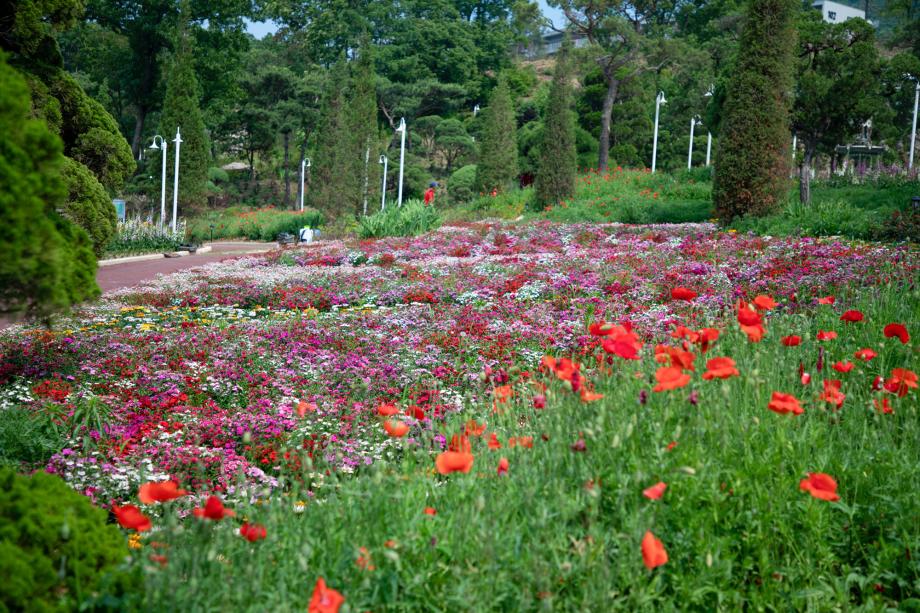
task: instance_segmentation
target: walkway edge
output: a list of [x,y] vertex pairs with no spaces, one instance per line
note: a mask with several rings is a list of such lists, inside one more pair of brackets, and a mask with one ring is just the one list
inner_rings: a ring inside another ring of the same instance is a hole
[[163,253],[157,253],[155,254],[150,254],[118,258],[107,259],[98,261],[98,266],[103,267],[118,264],[134,262],[157,259],[162,259],[165,257]]

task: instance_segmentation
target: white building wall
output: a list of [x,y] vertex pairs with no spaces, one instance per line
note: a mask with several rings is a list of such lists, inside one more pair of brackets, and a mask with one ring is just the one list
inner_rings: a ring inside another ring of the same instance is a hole
[[863,10],[829,0],[818,0],[812,4],[813,7],[820,10],[824,21],[831,23],[842,23],[851,18],[858,18],[865,19],[865,13]]

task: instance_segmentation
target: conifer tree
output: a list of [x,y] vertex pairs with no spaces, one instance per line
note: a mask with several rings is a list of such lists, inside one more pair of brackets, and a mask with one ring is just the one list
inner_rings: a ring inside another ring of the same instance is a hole
[[742,32],[736,65],[728,84],[715,169],[713,197],[717,212],[723,223],[744,214],[764,215],[774,210],[786,193],[789,181],[790,163],[790,113],[792,98],[796,33],[795,25],[799,3],[794,0],[751,0]]
[[349,140],[348,178],[349,182],[347,193],[351,211],[357,214],[363,214],[366,202],[370,207],[371,194],[376,192],[378,170],[376,145],[378,140],[377,105],[375,77],[369,39],[365,37],[352,68],[352,85],[347,107],[346,119],[347,131],[345,135]]
[[[347,133],[345,108],[346,104],[347,67],[343,56],[330,69],[324,98],[322,102],[320,114],[320,126],[318,130],[314,158],[312,162],[312,174],[308,193],[314,207],[322,211],[329,218],[338,217],[345,207],[343,204],[350,180],[343,171],[343,167],[348,157],[349,149],[345,142]],[[351,200],[349,206],[355,203]]]
[[577,152],[575,138],[575,118],[572,108],[572,98],[569,53],[571,45],[567,37],[557,57],[557,61],[548,99],[540,148],[540,154],[535,182],[535,190],[537,203],[542,206],[555,204],[570,197],[574,194],[577,161]]
[[4,54],[0,52],[0,146],[0,233],[3,255],[0,259],[0,313],[46,317],[55,310],[65,310],[72,304],[95,297],[99,292],[95,279],[96,264],[89,238],[83,230],[57,213],[67,199],[67,189],[60,175],[64,161],[61,141],[42,120],[29,119],[31,112],[30,96],[26,81],[16,70],[7,65]]
[[[181,134],[179,185],[179,202],[183,207],[200,208],[205,204],[207,176],[210,160],[209,143],[199,103],[199,88],[195,72],[191,37],[187,27],[188,6],[183,2],[180,18],[180,26],[176,36],[174,57],[168,76],[162,113],[160,121],[161,134],[169,141],[173,141],[178,127]],[[168,168],[173,169],[176,147],[171,142],[168,151],[171,158]]]
[[508,83],[505,77],[501,76],[496,87],[493,91],[488,106],[484,111],[484,125],[476,178],[477,189],[481,192],[490,192],[494,189],[503,190],[515,183],[518,177],[517,143],[516,134],[516,121]]

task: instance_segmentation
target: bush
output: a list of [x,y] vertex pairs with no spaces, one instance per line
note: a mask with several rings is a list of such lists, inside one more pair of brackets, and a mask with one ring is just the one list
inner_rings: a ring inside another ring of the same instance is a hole
[[[214,240],[240,238],[270,242],[275,240],[278,234],[285,232],[296,235],[302,227],[317,228],[324,224],[323,215],[315,209],[306,208],[303,212],[277,209],[270,207],[255,209],[231,207],[220,211],[211,211],[188,222],[188,239],[193,242],[204,242],[211,239],[212,235]],[[212,234],[211,224],[214,226]]]
[[464,203],[472,200],[475,194],[476,164],[471,164],[462,167],[454,172],[450,177],[448,183],[448,193],[452,203]]
[[920,211],[913,210],[911,211],[895,211],[874,232],[875,237],[882,240],[907,240],[915,242],[920,241]]
[[[128,556],[128,549],[123,535],[114,525],[106,525],[106,512],[93,506],[88,499],[74,491],[60,478],[40,472],[31,477],[18,476],[10,469],[0,468],[0,574],[5,578],[0,584],[0,609],[16,611],[50,611],[101,608],[123,609],[131,608],[132,594],[140,588],[139,576],[122,566]],[[99,595],[100,591],[108,592],[103,600]]]
[[358,234],[360,238],[379,238],[387,236],[415,236],[432,230],[439,226],[441,221],[434,207],[425,206],[421,200],[408,200],[400,207],[391,205],[386,209],[371,216],[361,218],[359,222]]
[[168,225],[161,229],[158,225],[135,218],[118,223],[116,234],[106,247],[106,255],[113,256],[122,256],[135,254],[174,251],[184,242],[185,232],[185,223],[181,219],[177,225],[177,229],[174,234]]
[[68,192],[67,202],[63,209],[63,214],[86,231],[93,244],[93,249],[97,257],[101,257],[115,232],[117,219],[115,208],[102,185],[85,165],[70,158],[65,158],[62,173]]
[[55,426],[48,413],[35,414],[27,409],[14,407],[3,411],[3,418],[0,422],[0,466],[8,466],[15,469],[31,469],[40,467],[65,446],[67,433]]

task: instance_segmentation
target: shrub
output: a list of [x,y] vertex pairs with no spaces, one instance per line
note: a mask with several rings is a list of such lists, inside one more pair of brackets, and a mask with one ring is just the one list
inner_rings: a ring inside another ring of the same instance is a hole
[[[138,575],[122,566],[128,555],[128,549],[123,535],[114,525],[106,525],[106,512],[93,506],[88,499],[74,491],[60,478],[40,472],[31,477],[18,476],[10,469],[0,468],[0,574],[5,578],[0,584],[0,606],[5,610],[51,611],[84,608],[131,608],[132,594],[141,587]],[[108,592],[103,600],[99,595],[100,591]]]
[[115,235],[106,248],[106,255],[113,256],[172,251],[177,250],[184,240],[185,232],[185,222],[180,219],[175,233],[172,232],[168,224],[161,229],[158,225],[135,218],[118,223]]
[[23,468],[30,469],[40,467],[54,454],[64,447],[67,433],[55,426],[48,413],[35,414],[24,408],[13,407],[3,411],[3,418],[0,422],[0,465],[7,465],[12,468],[19,469]]
[[507,78],[502,75],[491,95],[488,107],[483,111],[484,122],[476,180],[477,191],[490,192],[494,189],[505,189],[517,179],[518,173],[516,122]]
[[476,164],[470,164],[462,167],[454,172],[450,177],[448,183],[448,193],[453,203],[464,203],[470,201],[475,195]]
[[358,234],[360,238],[378,238],[388,236],[415,236],[432,230],[439,226],[441,221],[434,207],[425,206],[421,201],[412,199],[405,202],[401,207],[391,206],[386,209],[371,216],[361,218],[359,222]]
[[[221,239],[244,238],[251,240],[274,241],[279,233],[285,232],[296,235],[302,227],[317,228],[324,224],[324,216],[318,211],[309,207],[302,211],[279,210],[272,207],[259,208],[261,209],[233,208],[210,212],[189,221],[187,234],[190,241],[200,243],[208,240],[212,237],[216,240]],[[215,226],[212,234],[211,225]]]
[[70,158],[65,158],[62,173],[68,192],[67,202],[63,209],[63,214],[86,231],[93,244],[93,249],[97,257],[101,257],[115,233],[117,218],[115,209],[103,186],[85,165]]

